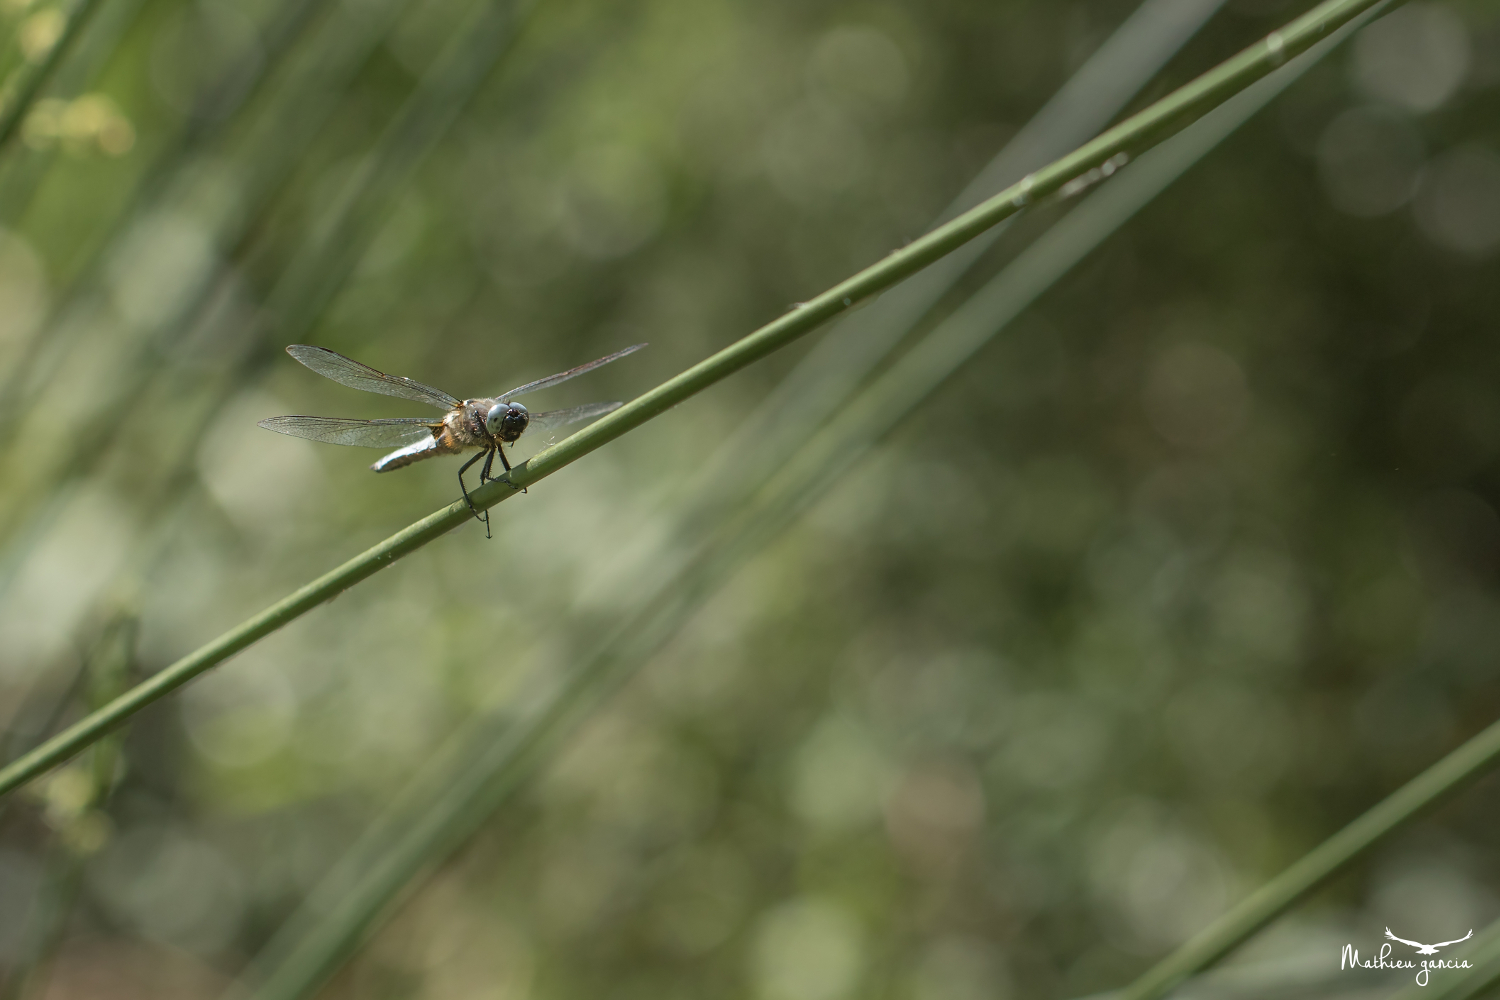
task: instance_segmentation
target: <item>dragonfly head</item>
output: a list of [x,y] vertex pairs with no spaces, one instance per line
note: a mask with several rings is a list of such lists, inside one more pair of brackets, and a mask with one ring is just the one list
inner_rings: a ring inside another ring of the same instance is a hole
[[505,442],[514,442],[525,431],[530,419],[528,411],[523,405],[513,402],[500,402],[489,409],[486,419],[486,428],[493,437]]

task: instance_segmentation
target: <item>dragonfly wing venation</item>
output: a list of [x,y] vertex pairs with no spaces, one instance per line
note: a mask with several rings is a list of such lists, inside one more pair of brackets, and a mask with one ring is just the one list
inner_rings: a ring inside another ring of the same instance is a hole
[[504,401],[531,392],[559,384],[577,376],[624,357],[648,345],[643,342],[588,363],[526,384],[513,389],[501,395],[498,399]]
[[278,416],[259,421],[259,426],[286,435],[337,445],[384,448],[400,447],[433,438],[442,425],[420,418],[400,418],[367,420],[305,416]]
[[317,373],[348,387],[429,404],[442,409],[450,409],[461,404],[458,399],[436,388],[402,377],[391,376],[328,349],[309,345],[294,344],[286,348],[288,354]]
[[529,417],[525,438],[546,440],[555,431],[568,425],[596,419],[624,405],[620,401],[592,403],[566,409],[533,413]]

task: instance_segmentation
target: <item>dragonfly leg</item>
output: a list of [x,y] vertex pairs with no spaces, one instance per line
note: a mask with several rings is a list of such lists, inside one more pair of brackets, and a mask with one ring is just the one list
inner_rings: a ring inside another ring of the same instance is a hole
[[[511,467],[504,454],[502,445],[497,444],[497,451],[504,469],[507,474],[511,471]],[[514,490],[519,489],[507,479],[506,482]],[[520,492],[526,493],[525,487],[520,487]]]
[[465,472],[477,462],[485,454],[477,454],[460,468],[458,476],[462,492],[467,505],[476,518],[486,525],[486,538],[491,538],[488,511],[482,513],[476,509],[468,493],[463,476]]

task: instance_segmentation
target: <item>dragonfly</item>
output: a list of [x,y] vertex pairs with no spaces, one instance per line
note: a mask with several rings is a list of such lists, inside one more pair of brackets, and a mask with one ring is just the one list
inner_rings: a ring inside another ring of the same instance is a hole
[[488,528],[488,511],[481,517],[468,492],[463,474],[483,458],[480,485],[490,480],[496,456],[508,474],[512,467],[503,450],[529,431],[548,431],[597,418],[620,407],[622,402],[597,402],[565,409],[532,413],[514,398],[557,385],[647,347],[643,342],[565,371],[518,386],[497,396],[461,400],[445,392],[408,378],[388,375],[326,348],[295,343],[285,349],[292,358],[321,375],[351,388],[425,403],[447,411],[440,419],[418,418],[355,419],[297,415],[279,416],[259,421],[261,427],[283,434],[331,444],[394,449],[369,467],[379,474],[437,456],[477,451],[459,470],[458,476],[465,503]]

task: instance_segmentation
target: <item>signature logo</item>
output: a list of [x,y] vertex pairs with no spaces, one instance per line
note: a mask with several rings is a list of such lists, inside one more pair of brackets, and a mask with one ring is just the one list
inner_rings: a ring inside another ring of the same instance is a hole
[[1463,938],[1432,944],[1423,944],[1418,942],[1400,938],[1393,934],[1391,930],[1387,927],[1384,932],[1387,939],[1411,946],[1418,949],[1418,955],[1435,955],[1440,948],[1465,941],[1473,936],[1472,928]]
[[[1442,969],[1470,969],[1473,965],[1466,959],[1425,958],[1419,959],[1394,957],[1392,945],[1384,942],[1376,955],[1361,959],[1358,951],[1350,944],[1343,945],[1340,968],[1415,970],[1415,982],[1421,986],[1429,985],[1431,971]],[[1386,939],[1415,948],[1418,956],[1436,956],[1439,949],[1468,940],[1473,937],[1473,929],[1462,938],[1432,944],[1428,944],[1396,937],[1387,926]]]

